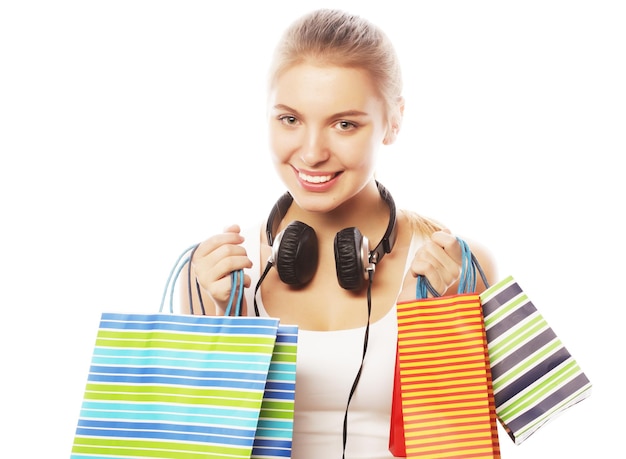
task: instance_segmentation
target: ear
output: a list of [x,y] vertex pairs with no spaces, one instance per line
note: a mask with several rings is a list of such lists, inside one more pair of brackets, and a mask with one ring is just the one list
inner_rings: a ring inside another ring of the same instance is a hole
[[387,128],[387,132],[383,140],[383,145],[389,145],[395,142],[401,126],[404,112],[405,103],[403,97],[398,97],[397,103],[393,110],[392,110],[390,114]]

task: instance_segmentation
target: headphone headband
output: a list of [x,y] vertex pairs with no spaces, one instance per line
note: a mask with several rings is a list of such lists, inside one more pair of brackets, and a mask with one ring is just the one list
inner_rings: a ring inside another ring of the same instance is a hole
[[388,190],[377,181],[376,183],[378,187],[380,195],[387,204],[390,211],[390,216],[388,225],[384,235],[380,242],[377,245],[370,253],[370,262],[376,264],[382,259],[385,253],[390,253],[394,247],[397,237],[396,214],[396,209],[394,200]]
[[[369,252],[369,261],[374,264],[378,263],[386,253],[390,253],[394,246],[397,238],[396,211],[395,203],[390,193],[383,185],[376,181],[379,192],[382,198],[388,206],[390,211],[389,223],[384,235],[374,249]],[[271,247],[274,243],[274,235],[277,234],[280,223],[286,214],[294,199],[289,192],[285,192],[274,205],[269,215],[266,226],[266,232],[268,243]]]

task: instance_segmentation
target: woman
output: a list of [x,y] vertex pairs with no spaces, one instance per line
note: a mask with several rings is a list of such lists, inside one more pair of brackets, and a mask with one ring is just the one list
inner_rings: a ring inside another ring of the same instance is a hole
[[[271,156],[276,169],[287,190],[261,226],[234,225],[202,242],[193,255],[192,270],[202,298],[183,296],[183,309],[198,313],[201,299],[206,314],[223,314],[231,292],[231,272],[245,269],[246,305],[248,313],[279,317],[283,323],[299,325],[298,363],[293,458],[349,457],[388,458],[389,428],[397,333],[395,304],[415,297],[417,275],[424,275],[435,290],[443,295],[455,293],[460,272],[461,250],[455,236],[439,225],[410,211],[397,210],[388,191],[374,179],[379,146],[393,144],[400,129],[404,106],[400,68],[393,47],[382,31],[364,19],[336,10],[318,10],[299,19],[285,33],[276,51],[270,77],[268,106]],[[471,244],[488,278],[495,278],[489,256],[476,246]],[[362,363],[365,328],[368,332],[367,352]],[[356,389],[352,391],[361,363],[363,367]]]

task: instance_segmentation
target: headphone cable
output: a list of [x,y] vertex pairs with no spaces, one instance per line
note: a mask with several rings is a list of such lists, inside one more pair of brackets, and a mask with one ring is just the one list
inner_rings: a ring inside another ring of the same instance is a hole
[[259,289],[261,284],[267,275],[273,265],[273,263],[271,259],[269,259],[264,270],[264,271],[260,277],[255,287],[253,299],[255,313],[256,317],[260,317],[260,313],[257,302],[257,293]]
[[[342,459],[345,459],[345,454],[347,442],[347,434],[348,412],[350,404],[355,393],[364,367],[364,361],[368,347],[370,323],[372,306],[371,295],[374,273],[374,269],[368,269],[367,309],[367,321],[364,334],[363,349],[360,366],[353,382],[348,399],[344,416],[343,427],[343,446]],[[255,314],[258,318],[260,314],[257,302],[257,293],[261,284],[267,275],[273,265],[271,258],[267,263],[265,268],[256,285],[253,298],[254,298],[254,306]]]
[[367,293],[367,322],[364,334],[363,351],[360,366],[351,388],[346,407],[343,424],[343,446],[342,459],[345,459],[346,446],[347,442],[347,434],[348,412],[349,406],[361,377],[364,365],[364,361],[366,354],[368,345],[371,313],[372,306],[371,299],[371,292],[374,273],[374,269],[368,269],[368,275],[369,279]]

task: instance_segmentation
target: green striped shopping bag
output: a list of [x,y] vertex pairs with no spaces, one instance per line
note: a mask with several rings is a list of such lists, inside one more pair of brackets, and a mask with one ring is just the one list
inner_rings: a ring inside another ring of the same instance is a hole
[[[180,315],[171,313],[139,314],[102,313],[70,459],[127,459],[282,458],[291,456],[298,327],[280,324],[279,319],[264,317],[242,317],[238,304],[235,316]],[[240,274],[238,289],[243,290],[243,273]],[[166,288],[176,279],[171,273]]]
[[292,445],[295,398],[295,380],[297,349],[298,330],[297,326],[279,324],[276,341],[270,364],[256,432],[251,457],[268,459],[275,458],[290,458]]
[[184,316],[168,314],[120,314],[104,313],[100,323],[70,459],[119,458],[250,458],[256,433],[279,324],[279,320],[266,318]]
[[[478,262],[465,241],[459,239],[463,255],[459,291],[472,292],[476,289],[477,272],[481,276],[484,284],[488,287],[480,296],[488,350],[489,362],[496,413],[501,424],[515,444],[520,444],[545,424],[570,407],[590,396],[592,384],[578,364],[514,278],[510,276],[495,284],[490,286]],[[439,296],[424,278],[421,295],[425,298],[427,290],[433,296]]]
[[481,297],[490,361],[496,410],[501,423],[515,444],[521,443],[542,426],[564,410],[588,397],[591,393],[591,383],[578,364],[520,286],[513,277],[508,277],[481,293]]
[[461,280],[471,292],[476,288],[476,271],[480,274],[484,283],[488,288],[480,295],[486,334],[494,397],[498,419],[515,444],[520,444],[541,427],[568,408],[590,396],[592,385],[578,364],[514,278],[510,276],[490,286],[478,262],[465,242],[459,238],[463,253]]

